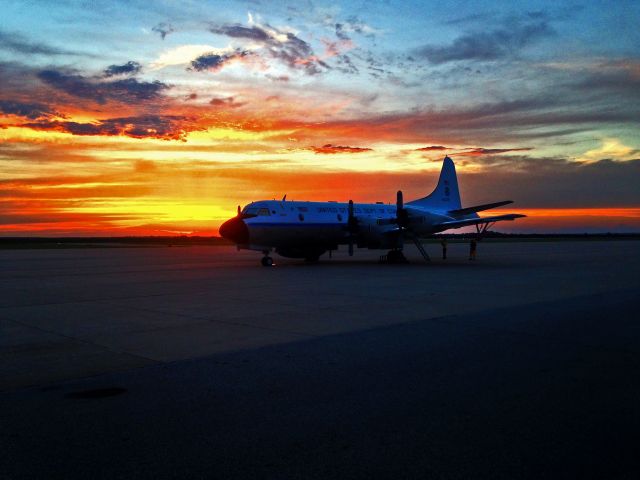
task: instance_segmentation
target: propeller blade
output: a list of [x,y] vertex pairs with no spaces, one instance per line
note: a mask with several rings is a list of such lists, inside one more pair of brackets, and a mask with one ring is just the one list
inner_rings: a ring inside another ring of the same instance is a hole
[[404,209],[403,194],[400,190],[397,193],[397,204],[396,221],[401,230],[408,228],[408,212]]
[[353,200],[349,200],[348,209],[348,222],[347,222],[349,234],[348,241],[348,252],[349,256],[353,256],[354,251],[353,238],[355,227],[354,207]]
[[397,243],[401,251],[403,249],[404,239],[403,230],[405,230],[408,224],[407,213],[404,208],[403,193],[400,189],[397,193],[397,204],[396,221],[399,227]]
[[241,214],[241,207],[239,204],[237,207],[237,215],[240,216]]

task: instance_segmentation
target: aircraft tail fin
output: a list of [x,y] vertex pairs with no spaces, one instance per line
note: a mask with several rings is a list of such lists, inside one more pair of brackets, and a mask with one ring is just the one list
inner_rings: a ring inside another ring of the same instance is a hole
[[444,159],[438,182],[436,187],[430,195],[407,203],[407,205],[411,205],[419,207],[424,207],[436,210],[443,210],[448,211],[461,209],[461,203],[455,167],[453,160],[447,156]]

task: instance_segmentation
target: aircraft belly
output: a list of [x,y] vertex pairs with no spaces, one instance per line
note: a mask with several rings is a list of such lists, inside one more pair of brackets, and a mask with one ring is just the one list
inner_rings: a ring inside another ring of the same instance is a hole
[[343,226],[338,224],[292,225],[281,224],[276,227],[272,226],[249,226],[251,242],[256,244],[273,246],[274,247],[286,247],[304,245],[334,245],[342,242],[345,236]]

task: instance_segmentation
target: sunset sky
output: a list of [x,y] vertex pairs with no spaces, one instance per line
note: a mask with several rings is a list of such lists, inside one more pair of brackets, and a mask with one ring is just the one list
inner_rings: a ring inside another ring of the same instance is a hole
[[0,236],[217,234],[218,224],[235,213],[236,206],[260,199],[338,200],[394,202],[396,189],[403,189],[407,200],[430,193],[446,153],[456,161],[464,206],[508,199],[516,201],[508,211],[531,215],[525,219],[500,225],[498,230],[516,232],[640,232],[640,2],[431,1],[395,2],[138,1],[3,1],[0,28]]

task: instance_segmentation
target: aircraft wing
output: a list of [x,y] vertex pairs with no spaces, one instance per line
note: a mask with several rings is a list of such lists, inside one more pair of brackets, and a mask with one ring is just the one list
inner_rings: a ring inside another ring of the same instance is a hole
[[508,201],[503,201],[487,204],[480,205],[452,210],[447,213],[452,216],[465,215],[498,207],[513,203],[514,202],[510,200],[506,200]]
[[476,225],[508,220],[510,221],[519,218],[526,217],[526,215],[520,214],[504,214],[502,215],[493,216],[485,217],[479,217],[470,219],[458,220],[449,221],[438,224],[438,227],[442,227],[443,230],[454,228],[459,228],[471,225]]

